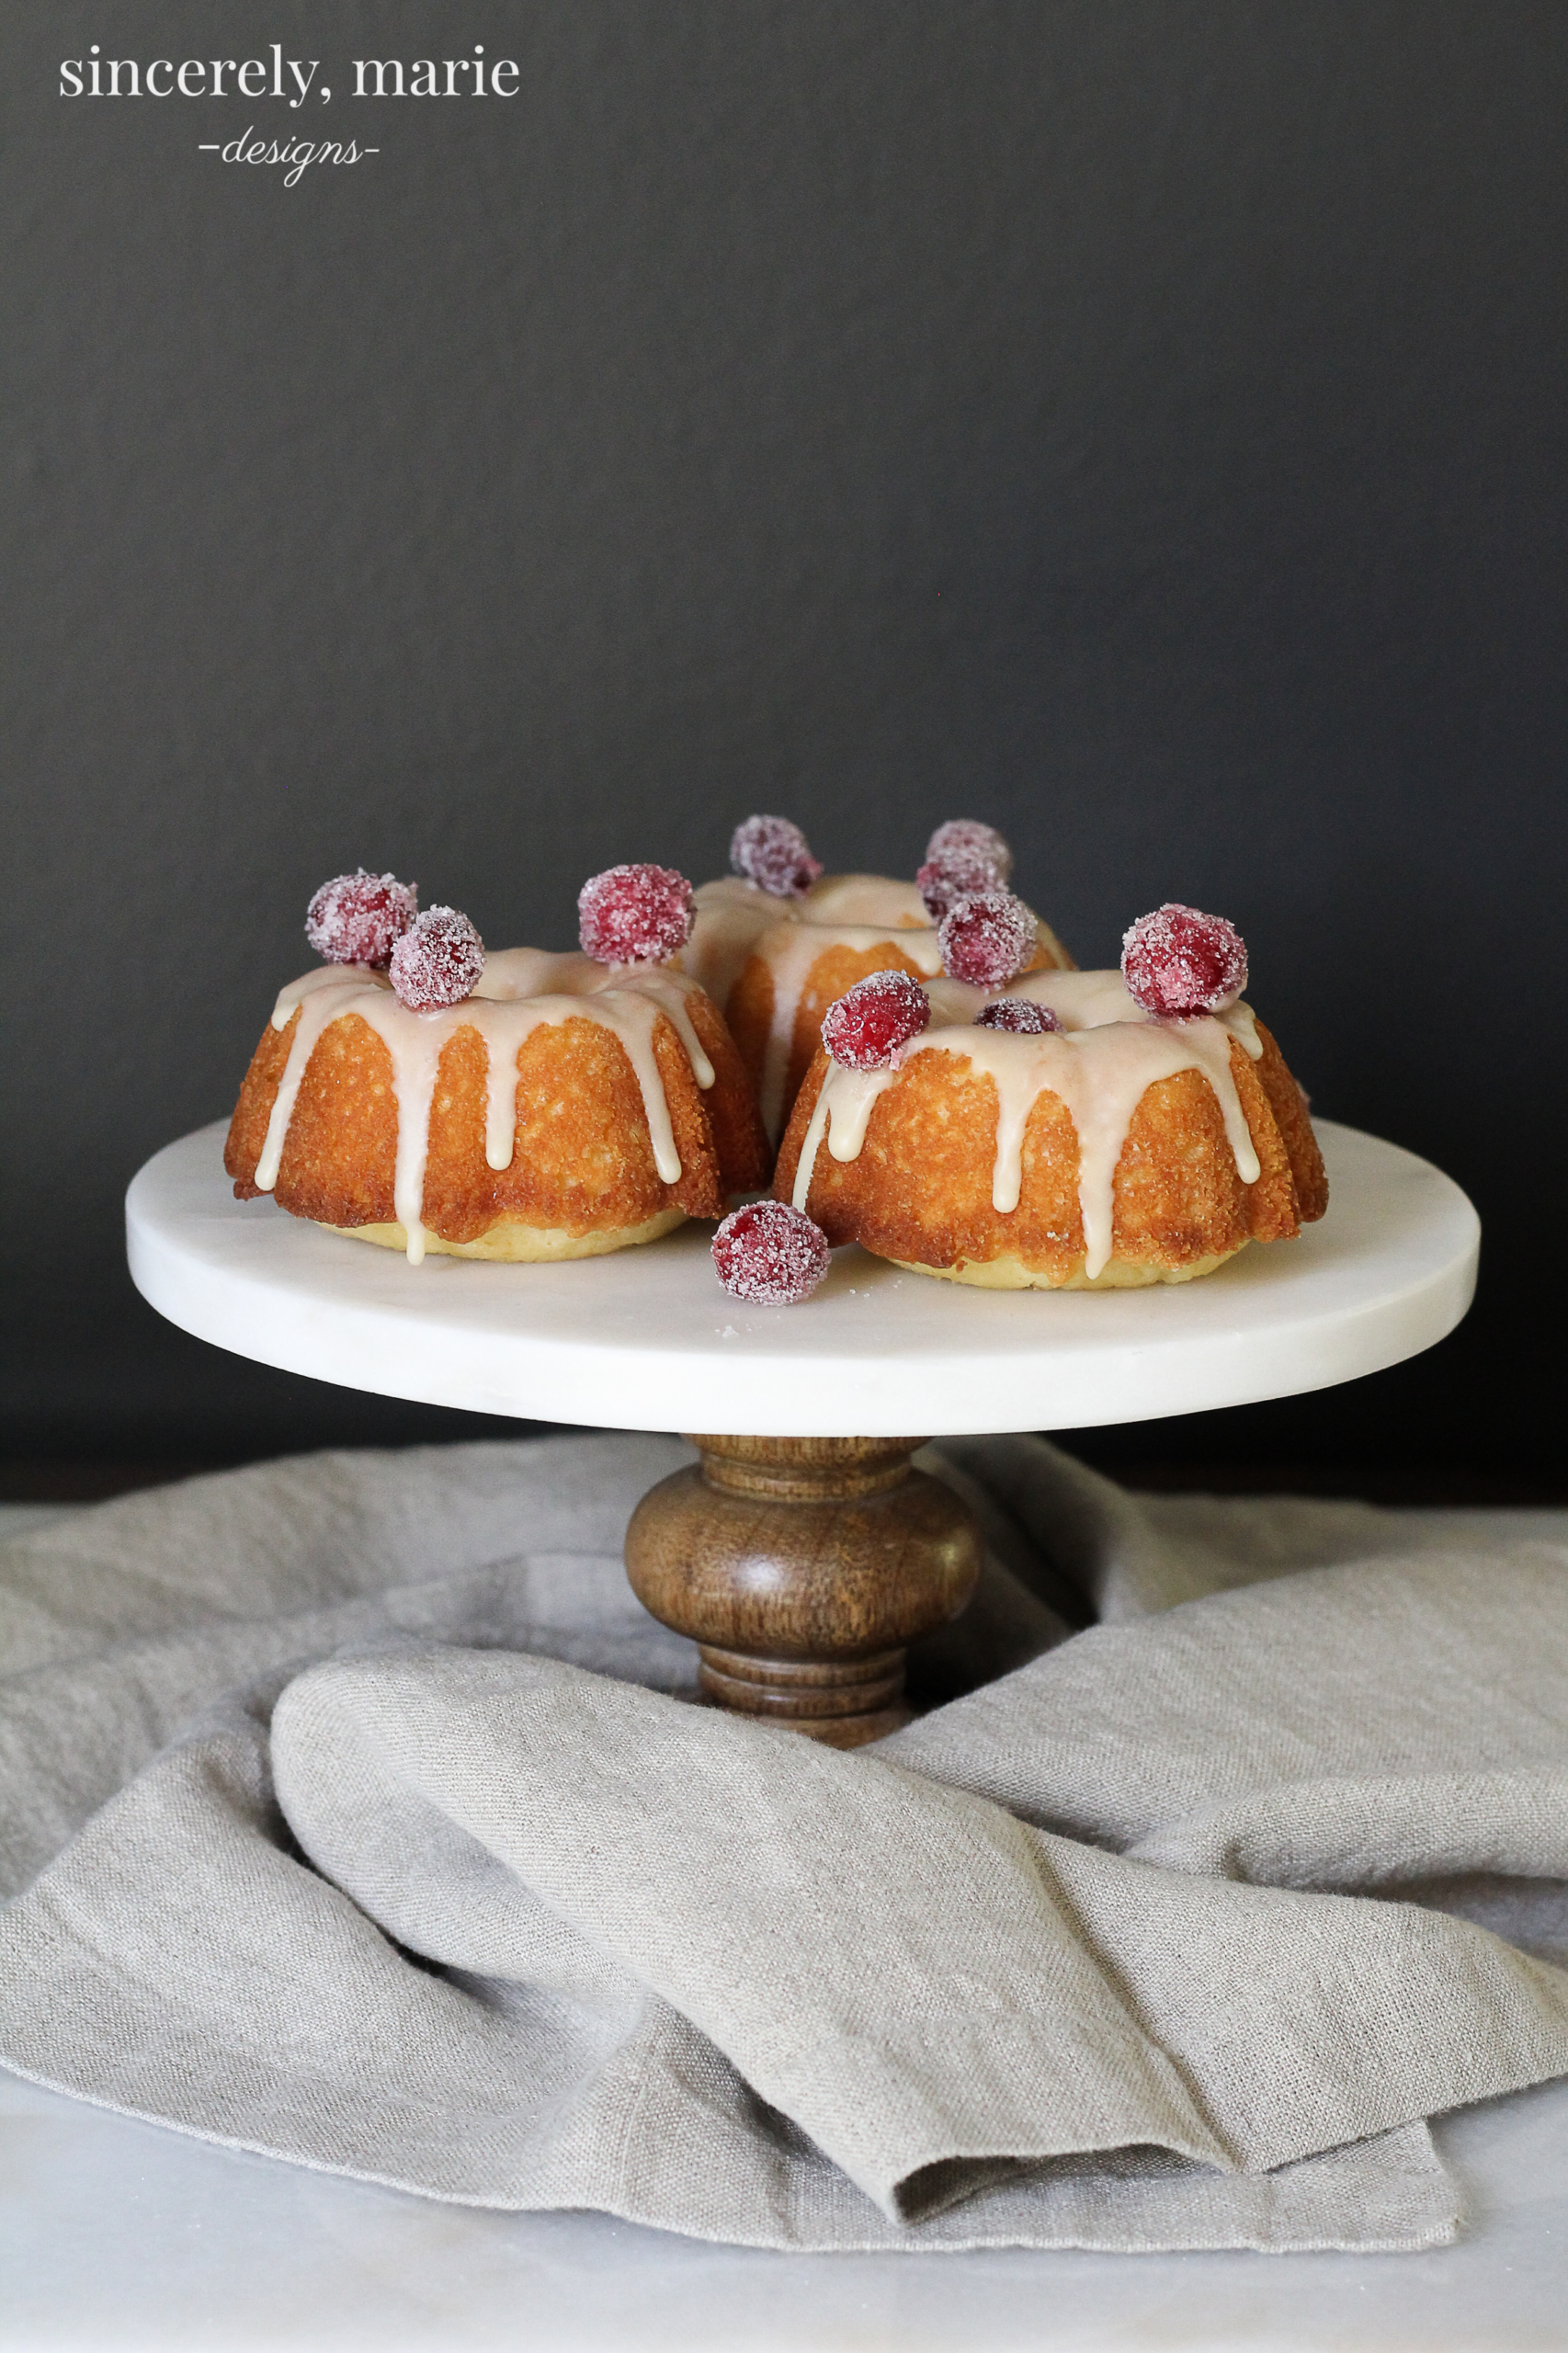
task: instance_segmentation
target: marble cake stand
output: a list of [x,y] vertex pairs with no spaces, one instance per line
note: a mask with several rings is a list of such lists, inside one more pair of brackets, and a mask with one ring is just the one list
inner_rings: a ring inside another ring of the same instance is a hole
[[657,1618],[699,1643],[702,1685],[711,1700],[849,1746],[902,1723],[904,1646],[962,1609],[980,1570],[979,1533],[960,1500],[909,1462],[921,1437],[1088,1427],[1306,1392],[1388,1367],[1437,1342],[1462,1318],[1474,1290],[1480,1224],[1465,1194],[1429,1163],[1356,1130],[1318,1122],[1334,1196],[1327,1218],[1295,1243],[1246,1251],[1214,1276],[1187,1287],[1108,1294],[984,1292],[911,1275],[855,1249],[841,1251],[814,1298],[793,1310],[751,1309],[727,1297],[711,1273],[706,1225],[608,1257],[525,1268],[434,1257],[421,1267],[286,1216],[268,1199],[237,1203],[222,1168],[222,1125],[166,1147],[138,1173],[126,1199],[130,1267],[139,1290],[169,1320],[202,1339],[278,1368],[377,1393],[518,1417],[635,1429],[695,1431],[702,1462],[651,1490],[629,1528],[626,1562],[634,1589]]

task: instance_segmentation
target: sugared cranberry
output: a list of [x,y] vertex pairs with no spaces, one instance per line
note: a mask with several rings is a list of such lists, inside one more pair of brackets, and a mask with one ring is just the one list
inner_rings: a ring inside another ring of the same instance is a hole
[[930,1018],[930,1003],[920,983],[900,970],[876,972],[857,983],[829,1007],[822,1025],[822,1036],[831,1058],[842,1066],[860,1072],[887,1067],[903,1046],[927,1028]]
[[391,952],[390,973],[392,987],[403,1005],[416,1012],[435,1011],[460,1002],[472,994],[483,971],[485,959],[482,938],[468,916],[450,907],[437,905],[426,911],[398,940]]
[[589,879],[579,892],[580,940],[585,954],[605,964],[661,962],[676,953],[689,938],[693,919],[691,885],[679,872],[651,863],[619,864]]
[[826,1273],[832,1256],[825,1235],[811,1218],[788,1204],[766,1199],[733,1211],[718,1227],[710,1249],[720,1280],[732,1295],[758,1304],[782,1306],[804,1301]]
[[734,829],[729,855],[733,870],[772,895],[790,898],[803,893],[821,875],[824,868],[812,853],[802,831],[789,819],[756,813]]
[[1035,950],[1037,936],[1034,919],[1024,904],[1006,890],[997,889],[956,900],[939,923],[937,939],[945,972],[952,978],[986,989],[999,989],[1023,971]]
[[996,829],[980,821],[960,818],[945,822],[935,830],[926,846],[926,859],[955,870],[966,864],[987,870],[997,881],[1006,882],[1012,873],[1014,861],[1009,844]]
[[1247,982],[1247,957],[1244,943],[1231,922],[1177,903],[1169,903],[1137,920],[1125,934],[1121,969],[1129,991],[1146,1012],[1158,1017],[1178,1017],[1213,1012],[1234,1001]]
[[402,883],[390,872],[377,877],[362,868],[330,880],[317,890],[310,902],[304,926],[309,945],[325,962],[359,962],[384,970],[396,942],[415,921],[417,911],[417,886]]
[[917,870],[915,880],[927,913],[933,924],[939,923],[956,898],[965,894],[965,886],[950,881],[941,868],[927,862]]
[[1062,1025],[1056,1014],[1048,1006],[1027,998],[1005,996],[984,1006],[975,1017],[974,1025],[1017,1034],[1036,1035],[1060,1031]]
[[956,819],[938,826],[931,837],[915,880],[934,921],[939,921],[959,896],[982,894],[1006,886],[1013,871],[1013,855],[1006,840],[995,829],[976,820]]

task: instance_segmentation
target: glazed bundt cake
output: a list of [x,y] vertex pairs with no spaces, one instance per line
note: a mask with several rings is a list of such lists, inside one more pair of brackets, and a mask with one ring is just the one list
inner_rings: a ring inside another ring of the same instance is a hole
[[665,869],[623,868],[594,879],[582,894],[585,954],[515,949],[486,956],[472,925],[448,907],[415,916],[412,888],[359,872],[325,886],[312,903],[306,932],[327,964],[283,988],[243,1085],[229,1132],[224,1165],[241,1199],[268,1192],[290,1213],[421,1259],[426,1253],[534,1261],[598,1255],[654,1238],[690,1216],[722,1218],[729,1194],[766,1184],[769,1160],[749,1080],[723,1020],[700,986],[664,967],[689,927],[689,886]]
[[[755,1085],[768,1137],[779,1138],[818,1040],[826,1008],[858,981],[881,969],[900,969],[915,979],[935,977],[943,970],[934,926],[964,889],[989,889],[1006,882],[1012,857],[1000,835],[971,821],[952,821],[933,835],[920,875],[911,883],[869,874],[824,875],[797,826],[781,817],[755,816],[737,828],[732,845],[733,875],[698,887],[692,938],[677,960],[720,1006]],[[1036,968],[1070,968],[1072,961],[1044,922],[1031,915],[1037,939],[1031,961]]]
[[1229,924],[1173,904],[1130,930],[1121,971],[1006,972],[1016,948],[998,947],[979,985],[950,977],[921,982],[896,971],[860,983],[829,1010],[821,1048],[797,1098],[776,1172],[774,1196],[810,1214],[833,1245],[853,1242],[921,1273],[992,1288],[1111,1288],[1185,1281],[1211,1272],[1247,1243],[1291,1237],[1327,1208],[1327,1181],[1302,1095],[1270,1033],[1239,995],[1246,978],[1245,949]]

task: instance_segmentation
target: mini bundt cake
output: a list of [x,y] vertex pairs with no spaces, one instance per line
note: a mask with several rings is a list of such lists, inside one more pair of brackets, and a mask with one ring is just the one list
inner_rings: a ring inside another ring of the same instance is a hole
[[243,1085],[227,1139],[225,1166],[241,1199],[268,1192],[290,1212],[421,1259],[426,1252],[495,1259],[546,1260],[597,1255],[655,1238],[689,1216],[722,1218],[729,1194],[765,1185],[770,1160],[748,1077],[722,1017],[700,987],[663,965],[689,926],[689,886],[664,869],[618,869],[586,885],[581,904],[586,953],[557,955],[523,948],[485,956],[473,926],[449,908],[415,916],[412,888],[361,873],[323,887],[306,926],[312,946],[333,961],[283,988]]
[[918,1272],[993,1289],[1116,1288],[1185,1281],[1211,1272],[1249,1241],[1290,1238],[1326,1210],[1327,1180],[1302,1094],[1271,1035],[1239,996],[1246,977],[1244,949],[1229,924],[1171,905],[1131,927],[1121,971],[1051,972],[995,979],[978,986],[950,977],[920,983],[897,971],[861,983],[829,1010],[820,1051],[797,1098],[776,1172],[774,1196],[810,1214],[834,1245],[853,1242]]
[[[783,818],[754,816],[737,828],[732,845],[733,875],[698,887],[692,937],[677,961],[720,1006],[756,1086],[767,1133],[777,1142],[815,1050],[826,1008],[858,980],[882,968],[902,970],[916,979],[934,977],[943,970],[934,926],[964,888],[989,889],[1006,881],[1012,857],[999,834],[971,821],[952,821],[934,834],[920,875],[913,883],[869,874],[824,875],[797,826]],[[1036,932],[1034,968],[1071,968],[1072,961],[1044,922],[1031,915]]]

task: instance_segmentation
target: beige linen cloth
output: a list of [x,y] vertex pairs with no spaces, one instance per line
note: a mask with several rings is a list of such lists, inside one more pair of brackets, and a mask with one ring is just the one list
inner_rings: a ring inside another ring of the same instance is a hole
[[108,1505],[0,1544],[0,2061],[39,2082],[215,2140],[447,2199],[502,2208],[585,2207],[700,2236],[784,2248],[1412,2248],[1453,2235],[1460,2204],[1421,2120],[1568,2068],[1568,1549],[1435,1538],[1367,1507],[1129,1497],[1035,1438],[955,1442],[934,1465],[976,1501],[991,1552],[974,1609],[917,1661],[931,1712],[877,1748],[846,1755],[687,1704],[692,1653],[642,1614],[619,1563],[625,1520],[641,1492],[687,1456],[675,1439],[595,1437],[288,1461]]

